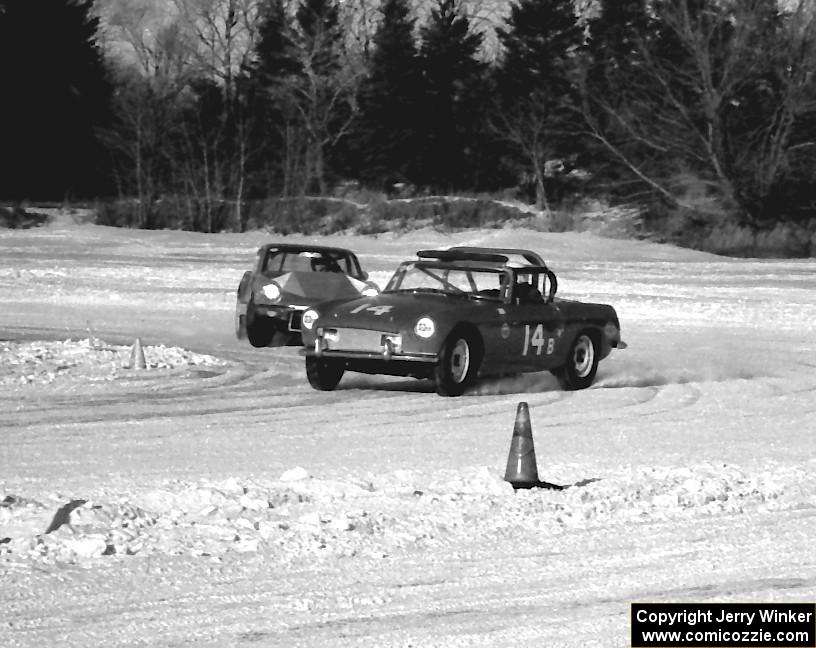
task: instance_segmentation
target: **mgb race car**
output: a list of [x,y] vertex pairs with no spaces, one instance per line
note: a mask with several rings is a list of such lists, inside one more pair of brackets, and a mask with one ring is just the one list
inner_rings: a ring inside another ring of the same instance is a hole
[[346,371],[433,379],[437,393],[443,396],[459,396],[479,377],[551,370],[565,390],[578,390],[592,385],[599,361],[609,355],[613,348],[625,348],[616,311],[612,306],[556,298],[557,278],[538,254],[528,250],[489,248],[457,247],[444,250],[419,250],[416,260],[402,262],[381,294],[323,303],[303,313],[302,322],[306,375],[311,385],[318,390],[333,390]]
[[236,334],[239,339],[247,338],[254,347],[301,345],[301,315],[308,308],[322,301],[373,295],[379,292],[377,286],[369,281],[354,253],[342,248],[322,246],[272,243],[259,247],[255,269],[245,272],[238,287],[235,316]]

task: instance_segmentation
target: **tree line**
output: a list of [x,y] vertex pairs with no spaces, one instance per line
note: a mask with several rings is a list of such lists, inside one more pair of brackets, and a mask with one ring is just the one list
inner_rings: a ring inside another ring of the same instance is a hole
[[691,222],[723,218],[757,229],[783,222],[816,223],[816,9],[809,0],[610,0],[516,0],[500,18],[492,18],[490,40],[476,0],[431,0],[430,10],[421,14],[410,0],[168,0],[157,13],[154,3],[110,0],[103,6],[90,0],[0,0],[0,144],[0,199],[5,201],[117,198],[131,201],[136,226],[158,226],[156,206],[166,201],[185,214],[185,227],[210,232],[243,221],[247,201],[329,194],[350,183],[380,191],[409,186],[418,192],[489,192],[520,186],[545,211],[575,193],[687,214]]

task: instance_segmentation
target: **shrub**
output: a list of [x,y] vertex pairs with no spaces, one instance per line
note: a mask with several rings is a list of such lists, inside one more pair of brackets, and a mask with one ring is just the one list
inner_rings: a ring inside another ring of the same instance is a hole
[[355,230],[362,234],[374,234],[389,231],[404,231],[425,227],[432,227],[441,231],[451,232],[474,228],[501,228],[510,223],[527,222],[529,216],[517,208],[493,200],[481,198],[456,198],[429,197],[406,200],[400,199],[379,202],[371,206],[367,212],[366,217]]
[[329,197],[298,197],[294,198],[282,198],[252,201],[245,206],[245,218],[244,229],[263,229],[286,235],[297,233],[306,234],[330,234],[350,229],[361,219],[362,208],[347,200]]
[[[386,200],[382,193],[368,192],[358,187],[343,188],[346,196],[367,197],[370,202],[362,203],[339,196],[280,198],[245,201],[238,220],[234,202],[222,201],[212,203],[209,214],[203,202],[181,196],[161,198],[144,208],[134,199],[108,201],[98,205],[96,220],[98,224],[128,227],[185,229],[199,231],[229,231],[264,230],[281,234],[327,235],[350,230],[365,236],[389,232],[405,232],[425,227],[445,232],[522,226],[546,232],[587,231],[614,238],[645,238],[733,256],[806,256],[816,254],[816,218],[800,223],[779,223],[765,229],[751,229],[718,201],[703,191],[700,184],[684,178],[684,198],[690,205],[681,207],[654,202],[646,209],[633,205],[611,206],[602,200],[575,197],[563,201],[547,215],[529,206],[483,196],[473,197],[429,196]],[[0,226],[24,227],[45,222],[18,208],[2,208],[0,212]]]
[[816,234],[816,218],[807,223],[782,222],[766,228],[753,228],[741,222],[738,217],[726,211],[702,213],[680,208],[665,209],[651,211],[647,224],[649,231],[662,236],[667,240],[682,246],[728,256],[749,257],[807,257],[814,253],[813,238]]
[[0,206],[0,227],[11,229],[25,229],[40,226],[48,222],[49,218],[46,214],[37,213],[28,211],[18,205],[9,207],[7,206]]
[[206,232],[229,231],[239,231],[242,225],[235,220],[235,203],[227,201],[213,201],[209,206],[209,212],[205,201],[192,200],[184,196],[169,196],[147,203],[134,199],[120,199],[101,202],[98,206],[95,222],[100,225],[148,229],[177,229]]

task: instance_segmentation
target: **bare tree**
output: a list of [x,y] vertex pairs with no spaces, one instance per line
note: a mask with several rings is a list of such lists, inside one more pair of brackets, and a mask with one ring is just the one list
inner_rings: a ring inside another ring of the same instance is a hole
[[548,167],[547,162],[557,156],[553,140],[563,133],[557,130],[552,115],[544,107],[548,102],[537,93],[532,93],[529,97],[520,100],[512,110],[500,107],[493,111],[491,122],[493,131],[519,153],[531,171],[529,175],[534,186],[536,206],[551,217],[551,210],[545,185]]
[[363,72],[359,59],[344,37],[341,19],[331,13],[337,9],[326,3],[326,15],[310,15],[311,8],[304,3],[299,8],[295,54],[299,69],[297,74],[291,74],[283,90],[288,94],[287,101],[296,118],[288,127],[303,135],[304,174],[300,192],[309,191],[311,185],[323,195],[328,192],[327,181],[326,156],[348,132],[356,113],[357,97]]
[[676,0],[659,4],[660,36],[642,35],[637,48],[639,64],[617,88],[616,97],[598,96],[585,86],[583,110],[590,136],[642,182],[669,202],[704,214],[708,209],[703,202],[687,203],[683,196],[683,179],[691,175],[712,193],[718,204],[710,213],[721,214],[720,206],[740,214],[748,223],[756,225],[763,216],[763,204],[781,179],[796,152],[812,142],[794,142],[793,135],[800,118],[813,112],[813,76],[816,69],[816,25],[810,3],[800,0],[790,15],[780,16],[770,0],[735,0],[723,3]]
[[116,170],[121,195],[136,196],[136,224],[141,227],[153,225],[151,218],[152,204],[171,186],[175,165],[171,143],[179,105],[183,98],[190,79],[191,50],[185,38],[185,31],[176,18],[156,9],[151,2],[108,4],[104,17],[106,50],[117,63],[118,79],[114,101],[118,124],[107,133],[107,142],[119,163]]
[[[251,113],[245,109],[236,79],[246,68],[254,52],[260,18],[258,0],[173,0],[176,10],[187,26],[195,76],[214,81],[221,90],[222,98],[221,115],[213,130],[211,120],[200,122],[194,132],[185,132],[188,153],[198,157],[198,164],[188,166],[191,171],[197,171],[189,180],[190,187],[201,197],[208,229],[213,229],[215,208],[226,200],[233,200],[235,221],[240,224],[248,161],[252,147],[249,138]],[[191,142],[189,138],[198,138],[198,143]]]
[[[163,191],[185,194],[191,221],[209,231],[219,225],[215,217],[226,201],[234,201],[235,220],[240,223],[247,164],[252,152],[248,112],[241,94],[240,76],[253,53],[258,17],[258,0],[174,0],[170,3],[158,3],[150,0],[109,3],[104,16],[108,48],[121,68],[135,70],[136,74],[126,74],[119,95],[119,113],[125,126],[118,149],[131,160],[139,202],[145,210]],[[148,150],[155,160],[162,159],[162,174],[158,179],[148,159]]]
[[193,56],[199,70],[205,76],[216,79],[223,84],[225,95],[230,96],[234,88],[234,77],[245,67],[252,54],[258,31],[259,13],[258,0],[173,0],[179,16],[183,18],[192,35],[194,46]]
[[804,172],[809,175],[803,181],[812,182],[814,165],[816,161],[816,133],[813,128],[803,129],[802,123],[816,124],[816,6],[807,0],[799,0],[791,9],[782,35],[784,40],[776,55],[775,67],[778,71],[776,78],[779,88],[768,117],[746,133],[746,146],[737,160],[736,167],[752,171],[749,185],[760,199],[772,195],[778,182],[792,173]]
[[517,3],[511,11],[507,28],[499,31],[499,39],[503,47],[497,78],[499,98],[491,119],[494,131],[520,159],[520,165],[533,181],[537,206],[550,214],[550,206],[545,184],[555,159],[563,156],[569,143],[567,136],[574,127],[574,114],[571,108],[575,100],[574,80],[575,54],[582,40],[582,30],[570,0],[524,0]]

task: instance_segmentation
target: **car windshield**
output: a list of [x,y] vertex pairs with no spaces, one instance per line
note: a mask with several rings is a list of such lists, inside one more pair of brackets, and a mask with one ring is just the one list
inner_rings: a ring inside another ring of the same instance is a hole
[[499,269],[454,267],[424,262],[403,263],[394,275],[387,286],[385,292],[409,291],[414,292],[434,292],[499,301],[503,298],[503,291],[505,280],[505,273]]
[[343,273],[357,278],[361,276],[359,265],[355,257],[349,253],[338,250],[287,250],[269,249],[264,266],[264,271],[270,273],[303,272],[326,272]]

